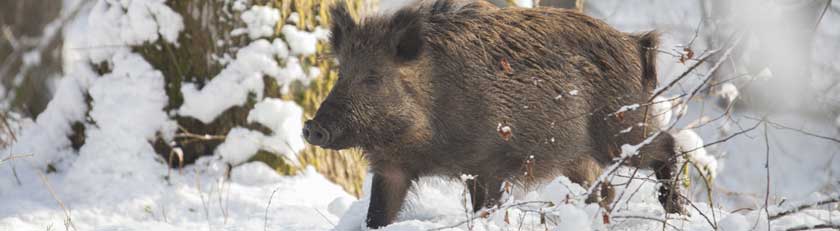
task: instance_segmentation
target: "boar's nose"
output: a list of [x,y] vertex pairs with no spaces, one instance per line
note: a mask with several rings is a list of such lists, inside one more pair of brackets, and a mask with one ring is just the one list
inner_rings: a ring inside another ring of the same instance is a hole
[[329,140],[329,132],[318,124],[318,123],[312,120],[310,120],[305,122],[304,127],[302,132],[305,139],[311,144],[319,146],[323,146],[328,144]]

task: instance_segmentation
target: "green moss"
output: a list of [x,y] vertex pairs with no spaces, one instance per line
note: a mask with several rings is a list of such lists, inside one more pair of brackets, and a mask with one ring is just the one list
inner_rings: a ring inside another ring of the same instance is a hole
[[267,151],[261,150],[251,158],[247,161],[257,161],[262,162],[275,169],[279,174],[284,175],[293,175],[299,173],[300,169],[289,163],[286,159],[282,157]]

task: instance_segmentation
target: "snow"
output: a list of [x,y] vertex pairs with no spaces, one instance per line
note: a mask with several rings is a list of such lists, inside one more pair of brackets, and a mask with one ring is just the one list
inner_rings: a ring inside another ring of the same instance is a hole
[[297,159],[296,154],[305,147],[303,139],[299,132],[303,129],[302,118],[303,111],[298,105],[293,102],[285,101],[277,99],[267,98],[255,106],[249,113],[247,120],[249,122],[255,122],[264,125],[274,131],[269,136],[260,132],[238,127],[231,130],[227,135],[225,141],[216,150],[216,154],[220,156],[229,163],[234,164],[242,163],[250,158],[260,150],[264,150],[282,155],[290,163],[297,164]]
[[734,213],[735,214],[730,214],[724,218],[720,222],[720,231],[731,231],[750,230],[751,224],[744,216],[740,214]]
[[349,209],[353,202],[355,202],[355,198],[351,197],[347,196],[349,197],[339,197],[330,202],[328,206],[328,211],[332,214],[339,217],[345,214]]
[[[248,8],[246,1],[233,1],[232,6],[243,12],[250,38],[257,38],[232,56],[223,71],[206,83],[184,83],[184,104],[176,112],[209,123],[228,108],[244,104],[252,93],[257,103],[246,119],[272,130],[267,134],[241,127],[232,129],[212,156],[207,156],[181,170],[170,170],[149,143],[159,137],[171,141],[177,127],[163,109],[167,102],[162,74],[126,46],[162,41],[176,45],[184,22],[161,0],[135,1],[102,1],[97,1],[65,34],[67,47],[65,54],[65,75],[56,84],[55,97],[36,119],[16,118],[15,130],[19,141],[0,149],[0,158],[10,154],[26,156],[0,164],[0,230],[54,230],[66,225],[78,230],[364,230],[372,176],[367,175],[362,198],[353,197],[308,166],[297,176],[281,176],[262,162],[244,162],[261,149],[293,161],[304,145],[300,134],[303,110],[292,102],[262,96],[264,76],[276,79],[280,85],[317,76],[317,69],[304,69],[296,56],[315,53],[317,41],[326,39],[326,29],[305,32],[287,24],[281,27],[286,39],[265,39],[277,26],[270,9]],[[711,196],[692,168],[687,196],[695,203],[687,216],[665,215],[657,199],[658,187],[652,171],[610,165],[606,171],[616,170],[614,175],[603,175],[599,179],[614,184],[617,197],[609,214],[596,204],[585,204],[586,193],[593,190],[561,176],[534,188],[516,187],[496,210],[486,209],[490,216],[461,223],[477,216],[471,212],[465,181],[483,176],[464,175],[460,181],[425,177],[416,182],[396,223],[382,230],[424,230],[442,228],[453,230],[661,230],[713,230],[703,215],[708,215],[723,230],[768,230],[764,202],[768,199],[770,215],[837,196],[840,146],[835,142],[801,134],[797,129],[828,137],[837,137],[840,117],[818,120],[788,111],[769,115],[765,118],[793,129],[770,125],[746,132],[762,115],[741,112],[716,120],[707,119],[724,111],[696,101],[684,104],[665,97],[656,99],[652,111],[661,125],[676,124],[671,132],[680,151],[691,151],[684,156],[712,178]],[[692,28],[698,23],[694,3],[640,3],[618,8],[623,1],[594,1],[585,8],[605,12],[599,16],[624,31],[648,29],[657,23],[669,23],[662,51],[688,40],[679,28]],[[837,222],[836,204],[809,209],[768,222],[774,231]],[[73,149],[67,137],[76,121],[86,127],[86,142],[78,151]],[[687,67],[662,54],[660,76],[667,80]],[[741,94],[735,84],[723,83],[716,91],[731,101]],[[634,156],[652,137],[639,144],[621,144],[622,158]],[[105,63],[113,71],[100,77],[90,67],[89,63]],[[679,95],[698,83],[687,81],[664,95]],[[765,67],[752,78],[763,81],[772,78],[771,70]],[[737,132],[745,133],[726,142],[697,149]],[[510,133],[512,128],[499,124],[496,132]],[[540,224],[540,213],[544,213],[548,224]],[[622,110],[633,110],[640,105],[629,105]],[[692,130],[681,129],[689,125],[697,125]],[[83,93],[90,93],[89,106]],[[56,172],[45,173],[49,165]],[[578,96],[578,89],[567,93]]]
[[516,0],[514,1],[517,7],[529,8],[533,8],[534,2],[534,0]]
[[[67,137],[71,132],[71,124],[84,119],[87,108],[84,103],[84,97],[82,94],[82,85],[86,83],[80,83],[78,79],[72,78],[63,78],[58,85],[54,98],[48,105],[45,111],[33,122],[28,122],[23,124],[22,128],[18,133],[18,142],[9,149],[1,153],[31,154],[30,161],[38,166],[45,166],[51,162],[60,162],[65,159],[74,157],[70,148],[70,141]],[[0,185],[5,186],[12,183],[7,179],[0,181]],[[10,164],[14,165],[14,161]]]
[[672,117],[672,111],[673,105],[671,100],[668,100],[666,97],[658,96],[654,98],[651,108],[650,114],[655,121],[658,125],[660,129],[666,129],[669,127]]
[[477,177],[476,175],[466,174],[461,174],[460,178],[462,182],[465,182],[469,180],[473,180]]
[[633,111],[639,108],[641,106],[638,104],[630,104],[632,105],[627,105],[623,106],[613,114],[616,114],[628,111]]
[[250,39],[257,39],[263,37],[268,37],[273,35],[275,31],[275,27],[280,18],[280,12],[276,8],[254,5],[249,10],[242,13],[241,18],[246,24],[248,28],[242,29],[234,30],[231,35],[238,35],[243,33],[247,33]]
[[145,1],[96,1],[88,16],[90,33],[96,36],[87,36],[87,43],[85,47],[94,48],[89,51],[91,60],[96,64],[107,59],[117,50],[127,49],[126,45],[137,45],[158,40],[161,37],[169,43],[177,44],[178,35],[184,26],[181,16],[166,6],[164,0],[149,0]]
[[223,70],[200,90],[195,83],[184,83],[181,88],[184,102],[179,109],[179,114],[196,118],[205,123],[210,123],[219,115],[231,107],[243,105],[246,101],[249,93],[255,94],[258,100],[262,98],[263,87],[263,76],[267,75],[276,78],[284,78],[288,76],[280,76],[282,70],[275,59],[280,55],[286,54],[279,42],[272,43],[264,39],[260,39],[237,51],[236,59],[226,66]]
[[725,105],[728,105],[735,101],[735,99],[739,96],[739,92],[737,88],[734,84],[728,82],[721,85],[716,93],[716,95],[722,98],[727,104]]
[[586,211],[573,206],[574,205],[562,204],[554,209],[557,211],[555,215],[559,221],[558,225],[553,228],[553,230],[591,230],[591,224],[592,222],[590,218],[591,216]]
[[301,31],[296,27],[292,25],[285,25],[282,29],[282,33],[287,39],[291,48],[292,54],[301,55],[310,55],[316,53],[316,45],[318,41],[319,37],[315,34],[309,32]]
[[[125,183],[77,193],[88,196],[76,200],[67,195],[71,191],[59,190],[58,196],[70,209],[73,223],[78,230],[207,230],[262,230],[266,228],[273,230],[328,230],[338,217],[327,212],[328,202],[333,198],[350,198],[339,186],[330,182],[311,168],[306,169],[301,175],[289,177],[281,177],[262,163],[251,163],[233,168],[232,175],[241,177],[243,172],[252,172],[247,176],[261,178],[264,182],[240,182],[235,178],[229,181],[221,182],[222,172],[204,172],[203,167],[188,167],[183,175],[172,175],[168,182],[160,178],[133,184]],[[60,227],[65,224],[63,211],[57,208],[56,203],[40,184],[35,184],[27,190],[16,190],[15,194],[5,190],[0,196],[0,203],[4,205],[18,205],[13,207],[3,206],[0,210],[0,230],[41,230]],[[57,188],[70,183],[56,177],[50,181]],[[100,181],[101,175],[89,175],[91,181]],[[73,185],[65,185],[68,190]]]
[[[241,49],[225,70],[199,90],[192,84],[185,84],[185,106],[178,111],[210,122],[226,108],[243,103],[248,92],[256,92],[258,103],[248,116],[248,122],[261,124],[272,130],[269,135],[238,128],[233,129],[216,155],[200,158],[195,164],[179,171],[171,171],[150,145],[156,139],[171,140],[178,126],[163,109],[168,102],[163,75],[127,46],[161,41],[177,46],[178,35],[183,28],[182,19],[161,0],[144,1],[97,1],[69,23],[66,34],[65,76],[58,81],[54,98],[36,120],[16,119],[18,125],[12,126],[19,140],[0,150],[21,157],[0,164],[0,230],[50,230],[61,226],[73,230],[155,230],[236,229],[327,230],[338,217],[327,212],[328,201],[342,197],[345,206],[352,197],[309,167],[298,176],[281,176],[263,163],[241,163],[259,149],[279,154],[293,161],[304,145],[300,136],[302,109],[294,103],[277,99],[262,98],[262,76],[267,75],[285,84],[296,79],[308,78],[295,59],[282,68],[276,60],[288,58],[290,48],[281,40],[258,40]],[[77,150],[72,149],[68,137],[75,122],[85,126],[85,143]],[[90,63],[107,65],[111,71],[101,76],[91,69]],[[209,95],[222,97],[198,99]],[[335,207],[340,211],[342,207],[339,202]],[[244,150],[255,150],[243,155]],[[89,102],[83,93],[89,93]]]
[[840,128],[840,114],[835,120],[835,125],[836,127]]
[[630,127],[628,127],[624,129],[619,131],[619,133],[624,134],[622,133],[627,133],[633,130],[631,129],[633,128],[631,125]]
[[[320,71],[317,67],[311,67],[305,71],[302,66],[299,59],[289,55],[310,55],[316,53],[316,45],[319,40],[325,40],[328,36],[326,30],[319,27],[313,32],[301,31],[291,25],[285,25],[282,30],[286,40],[276,38],[271,41],[264,39],[258,39],[237,51],[235,59],[230,61],[223,70],[201,89],[194,83],[183,83],[181,90],[185,101],[178,111],[180,115],[193,117],[205,123],[211,123],[215,118],[226,110],[234,106],[240,106],[247,102],[249,94],[254,94],[257,100],[262,99],[263,85],[263,76],[273,77],[282,87],[282,93],[288,91],[288,83],[299,80],[306,84],[310,80],[319,75]],[[280,59],[285,60],[285,66],[281,67],[277,60]]]
[[621,152],[620,157],[623,158],[628,158],[636,155],[639,154],[639,150],[646,145],[651,143],[659,134],[658,132],[651,135],[644,140],[640,143],[634,145],[628,144],[623,144],[621,147]]
[[[168,99],[163,88],[164,83],[162,74],[154,69],[137,54],[119,53],[112,59],[114,63],[113,71],[93,81],[88,91],[92,99],[92,107],[89,113],[91,119],[96,122],[96,126],[86,126],[86,142],[79,151],[79,156],[68,169],[66,177],[68,190],[79,190],[79,193],[88,193],[96,190],[104,183],[116,186],[137,180],[141,182],[155,178],[154,171],[162,171],[167,169],[155,160],[157,156],[147,154],[155,152],[148,140],[153,140],[158,132],[166,134],[174,133],[175,126],[162,109],[167,103]],[[103,181],[89,181],[91,175],[100,175]],[[113,163],[132,163],[124,165],[117,165]],[[81,197],[85,195],[72,195]]]
[[713,178],[717,172],[717,161],[715,157],[708,154],[706,150],[703,148],[704,144],[703,140],[695,131],[688,129],[684,129],[671,135],[675,141],[677,153],[686,153],[690,161],[703,168],[704,174]]
[[540,198],[542,198],[552,202],[553,203],[559,205],[564,204],[568,204],[572,202],[581,202],[583,198],[579,197],[585,193],[586,193],[586,189],[577,184],[571,182],[567,177],[563,176],[559,176],[551,182],[544,187],[539,193]]
[[215,153],[223,158],[227,162],[234,164],[238,164],[247,160],[258,152],[263,145],[264,135],[257,131],[253,131],[243,128],[238,127],[230,130],[226,136],[225,142],[220,145],[216,148]]

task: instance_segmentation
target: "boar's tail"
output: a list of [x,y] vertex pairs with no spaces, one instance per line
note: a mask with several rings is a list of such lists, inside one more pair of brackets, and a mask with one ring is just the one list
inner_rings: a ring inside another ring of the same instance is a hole
[[636,40],[639,47],[642,70],[642,85],[646,91],[652,91],[656,88],[657,84],[656,58],[659,41],[659,34],[656,30],[632,35]]

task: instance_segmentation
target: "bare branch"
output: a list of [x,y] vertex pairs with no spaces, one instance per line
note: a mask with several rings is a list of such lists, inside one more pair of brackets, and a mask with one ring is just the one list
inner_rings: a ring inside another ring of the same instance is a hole
[[0,163],[4,163],[4,162],[13,160],[23,158],[30,157],[34,156],[31,154],[27,154],[23,155],[10,155],[1,159],[0,158]]
[[549,201],[524,201],[526,202],[521,202],[504,206],[492,208],[482,212],[487,214],[484,214],[470,218],[449,226],[440,227],[427,230],[430,231],[434,231],[450,229],[454,228],[472,221],[476,220],[480,218],[486,218],[488,215],[498,211],[525,205],[535,204],[548,205],[552,205],[553,203]]
[[814,29],[818,28],[819,24],[821,23],[826,13],[832,4],[832,1],[834,0],[827,0],[826,4],[821,13],[814,27],[815,27]]
[[667,222],[667,220],[662,219],[654,217],[641,216],[635,215],[615,215],[617,216],[612,216],[612,218],[617,219],[639,219],[646,220],[657,221],[672,228],[676,230],[683,230],[678,227],[674,225]]
[[686,77],[714,54],[719,50],[713,50],[708,52],[709,53],[702,58],[701,58],[694,64],[685,71],[679,76],[675,79],[670,82],[663,88],[654,93],[649,99],[649,101],[651,101],[666,91],[671,88]]
[[[770,121],[768,120],[764,120],[765,122],[771,124],[769,125],[773,125],[774,128],[780,129],[794,131],[805,135],[830,141],[837,143],[840,143],[840,139],[827,136],[818,134],[801,129],[799,129],[788,126],[775,122]],[[758,120],[759,119],[753,117],[747,116],[743,116],[746,118],[754,120]]]
[[194,141],[206,141],[221,140],[225,140],[226,136],[224,135],[196,134],[189,131],[185,128],[179,125],[179,127],[180,133],[175,134],[175,138],[188,138],[188,140],[181,142],[184,143],[188,143]]
[[795,208],[777,213],[769,216],[768,220],[773,220],[792,214],[796,213],[803,210],[808,209],[813,207],[827,204],[836,203],[840,202],[840,196],[839,196],[832,198],[816,202],[817,203],[801,205]]
[[684,151],[678,155],[683,155],[691,152],[711,146],[726,142],[731,139],[735,137],[746,133],[755,129],[764,122],[767,120],[763,120],[758,122],[753,126],[747,129],[744,129],[722,139],[712,142],[706,144],[700,147],[695,148],[690,150]]
[[65,225],[68,226],[74,230],[78,230],[73,222],[71,218],[71,215],[69,210],[63,202],[57,195],[55,191],[50,184],[46,176],[39,171],[35,171],[39,176],[46,188],[53,198],[58,204],[61,209],[63,210],[65,217]]
[[768,217],[767,222],[767,227],[768,231],[769,231],[770,227],[769,210],[769,205],[770,183],[770,171],[769,167],[770,149],[769,138],[768,133],[767,124],[765,121],[764,126],[764,130],[765,152],[765,159],[766,179],[766,188],[764,202],[764,207],[765,213]]
[[840,230],[840,224],[819,224],[821,225],[805,226],[799,226],[787,229],[787,231],[799,231],[804,230],[823,229],[827,229]]

